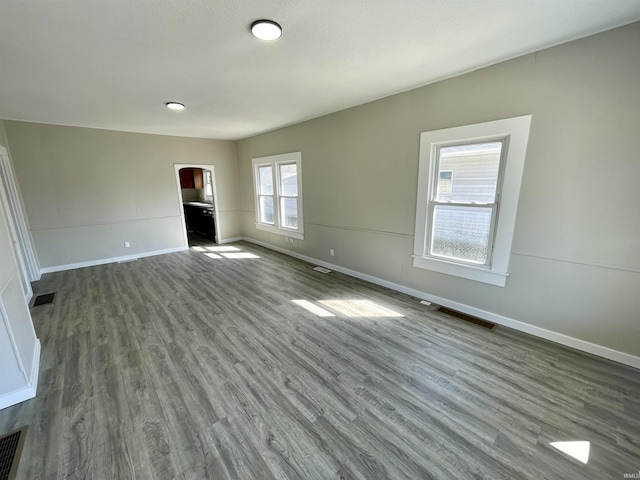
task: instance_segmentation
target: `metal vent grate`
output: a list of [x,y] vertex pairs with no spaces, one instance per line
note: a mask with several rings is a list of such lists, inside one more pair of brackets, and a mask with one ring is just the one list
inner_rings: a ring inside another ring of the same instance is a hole
[[467,314],[443,307],[438,308],[438,312],[461,319],[466,321],[483,327],[492,330],[495,328],[495,324]]
[[0,437],[0,480],[10,480],[15,479],[24,441],[26,436],[27,426]]
[[331,273],[331,270],[323,267],[317,266],[313,268],[313,270],[324,274]]
[[33,306],[37,306],[54,303],[53,302],[55,294],[56,293],[51,293],[47,294],[36,296]]

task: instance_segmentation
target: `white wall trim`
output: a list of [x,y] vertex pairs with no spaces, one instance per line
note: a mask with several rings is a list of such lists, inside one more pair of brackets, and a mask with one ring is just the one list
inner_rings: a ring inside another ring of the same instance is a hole
[[27,228],[21,221],[19,216],[20,212],[19,206],[16,206],[17,199],[15,190],[10,183],[11,175],[6,170],[10,165],[9,159],[3,152],[7,151],[0,145],[0,214],[4,215],[7,224],[10,241],[12,245],[14,259],[17,266],[17,270],[22,290],[25,298],[29,297],[32,293],[31,281],[34,281],[38,276],[39,272],[35,272],[34,279],[28,267],[27,257],[28,257],[20,232],[19,223],[23,228]]
[[41,350],[41,343],[37,337],[33,355],[32,370],[29,377],[29,386],[33,387],[34,393],[34,397],[37,389],[38,380],[39,376],[39,370]]
[[0,396],[0,410],[16,404],[30,399],[36,396],[39,374],[41,345],[39,339],[36,339],[36,344],[34,350],[34,355],[32,371],[29,376],[27,387],[18,390],[4,395]]
[[234,237],[230,238],[227,238],[217,242],[219,243],[217,244],[224,244],[234,242],[241,241],[245,239],[244,237]]
[[106,258],[77,263],[41,268],[41,274],[63,271],[106,264],[119,262],[120,261],[132,260],[140,258],[178,252],[188,250],[190,247],[183,246],[173,248],[140,253],[136,254],[116,257]]
[[14,170],[6,148],[0,145],[0,176],[3,183],[8,207],[10,211],[18,243],[20,247],[20,261],[29,282],[40,280],[40,269],[34,246],[26,213],[20,190]]
[[[516,117],[456,127],[424,132],[420,136],[419,166],[413,260],[413,266],[503,287],[506,283],[518,202],[532,116],[526,115]],[[436,172],[439,161],[439,148],[451,145],[487,141],[495,142],[502,141],[503,145],[499,177],[497,181],[495,201],[484,206],[492,209],[495,223],[489,238],[490,254],[486,264],[482,268],[456,260],[429,254],[427,246],[431,243],[431,226],[436,205],[447,205],[436,201]]]
[[296,252],[279,247],[244,236],[244,240],[314,264],[318,265],[382,286],[462,312],[501,325],[573,348],[623,364],[640,369],[640,357],[616,350],[539,327],[504,316],[430,294],[353,270],[309,257]]
[[[17,365],[24,378],[25,382],[29,382],[29,377],[24,366],[23,358],[20,354],[13,332],[10,322],[9,317],[1,297],[0,300],[0,321],[4,322],[8,337],[11,344],[16,361],[16,365]],[[16,269],[0,290],[0,297],[14,278],[19,275]],[[31,326],[34,338],[38,341],[33,325],[31,320]],[[30,312],[28,317],[31,319]],[[28,303],[24,303],[26,304],[28,309]]]

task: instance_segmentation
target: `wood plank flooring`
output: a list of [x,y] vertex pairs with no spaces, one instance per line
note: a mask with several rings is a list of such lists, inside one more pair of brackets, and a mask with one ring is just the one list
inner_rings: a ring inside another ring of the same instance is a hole
[[[200,245],[186,252],[45,275],[34,287],[34,294],[56,292],[54,304],[33,308],[34,321],[43,347],[37,398],[0,411],[0,434],[29,423],[18,479],[322,479],[594,479],[621,479],[640,470],[640,371],[500,327],[493,331],[429,310],[413,298],[338,273],[320,274],[308,264],[244,242],[222,247]],[[549,446],[556,441],[590,441],[589,463],[582,464]]]

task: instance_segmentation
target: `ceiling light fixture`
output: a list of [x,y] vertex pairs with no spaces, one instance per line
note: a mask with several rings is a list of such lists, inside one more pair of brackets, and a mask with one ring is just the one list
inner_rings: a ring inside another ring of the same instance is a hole
[[185,105],[181,103],[177,102],[167,102],[166,105],[166,107],[172,110],[183,110],[185,109]]
[[262,19],[254,21],[251,25],[251,31],[253,35],[259,39],[268,41],[273,40],[280,38],[282,34],[282,30],[281,26],[277,23],[270,20]]

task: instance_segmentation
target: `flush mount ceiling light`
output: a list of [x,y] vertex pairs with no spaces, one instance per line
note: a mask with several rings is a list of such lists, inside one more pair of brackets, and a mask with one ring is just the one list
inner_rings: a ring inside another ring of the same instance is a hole
[[185,105],[181,103],[177,102],[167,102],[166,105],[166,107],[172,110],[183,110],[185,109]]
[[253,35],[259,39],[264,40],[275,40],[281,37],[282,33],[282,29],[279,24],[270,20],[263,19],[254,21],[251,25],[251,31]]

